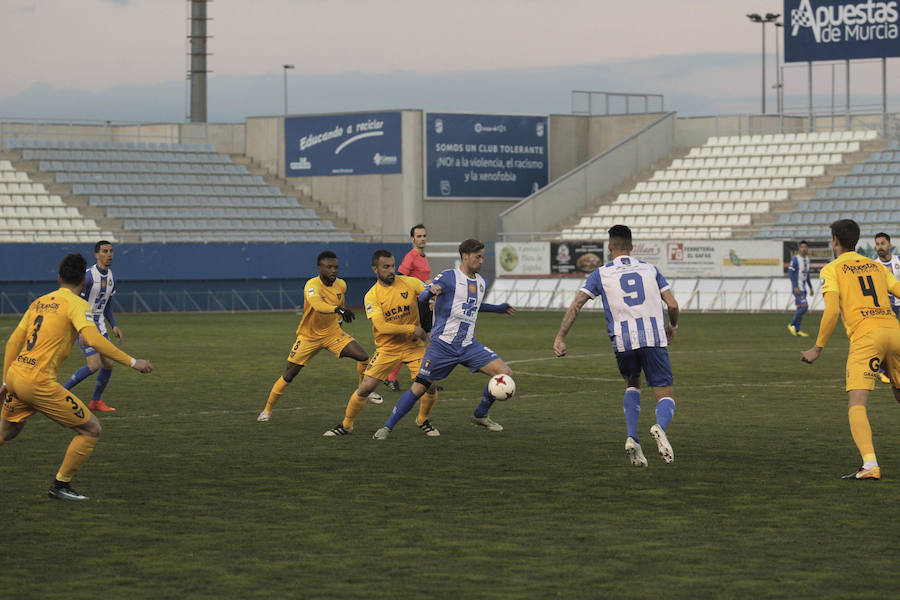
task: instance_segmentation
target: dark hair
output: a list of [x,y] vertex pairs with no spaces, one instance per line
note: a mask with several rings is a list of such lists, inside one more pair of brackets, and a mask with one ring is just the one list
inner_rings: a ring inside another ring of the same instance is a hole
[[427,231],[425,225],[420,223],[421,224],[414,225],[410,230],[410,237],[414,237],[415,235],[415,230],[420,228]]
[[475,253],[485,248],[485,245],[480,241],[475,239],[469,238],[460,243],[458,249],[461,258],[465,254],[470,254]]
[[373,253],[372,258],[372,266],[376,266],[380,258],[386,258],[393,257],[392,253],[385,249],[378,249]]
[[830,226],[832,236],[835,237],[842,248],[847,251],[854,251],[860,238],[860,230],[859,226],[854,220],[848,219],[834,221]]
[[70,285],[79,285],[84,279],[86,274],[87,262],[81,254],[77,253],[70,253],[64,257],[59,266],[58,273],[61,282]]
[[337,259],[337,255],[333,252],[329,250],[325,250],[320,253],[317,258],[317,265],[320,265],[324,259]]
[[801,245],[809,245],[807,241],[805,240],[801,240],[798,242],[798,246]]
[[632,232],[628,226],[616,224],[608,230],[609,240],[609,245],[624,250],[630,250],[632,247]]
[[106,240],[101,240],[97,242],[96,243],[94,247],[94,253],[97,253],[103,245],[112,245],[112,243]]
[[884,238],[886,239],[888,243],[891,243],[891,236],[884,232],[880,232],[876,234],[875,233],[874,239],[876,240],[879,238]]

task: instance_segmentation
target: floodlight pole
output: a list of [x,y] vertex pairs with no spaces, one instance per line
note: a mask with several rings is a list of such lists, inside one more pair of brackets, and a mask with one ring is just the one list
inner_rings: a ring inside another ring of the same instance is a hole
[[286,117],[288,113],[288,102],[287,79],[287,71],[290,69],[294,69],[296,65],[290,64],[283,64],[284,84],[284,116]]
[[[762,74],[761,81],[761,102],[762,114],[766,115],[766,97],[765,74],[766,68],[765,49],[765,24],[770,23],[774,23],[781,14],[767,13],[764,17],[756,13],[745,15],[752,22],[761,24],[762,30],[762,47],[761,58],[762,62],[761,67]],[[776,66],[777,68],[777,59]]]

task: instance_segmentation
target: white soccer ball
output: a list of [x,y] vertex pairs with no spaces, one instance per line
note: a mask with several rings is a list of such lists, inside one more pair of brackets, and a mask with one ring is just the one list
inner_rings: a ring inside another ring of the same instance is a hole
[[504,401],[512,398],[516,390],[516,384],[510,375],[496,375],[491,378],[488,387],[488,391],[494,399]]

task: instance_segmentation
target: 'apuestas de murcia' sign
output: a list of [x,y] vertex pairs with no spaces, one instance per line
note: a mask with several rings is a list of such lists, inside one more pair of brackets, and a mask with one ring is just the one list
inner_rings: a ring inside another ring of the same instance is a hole
[[900,7],[897,0],[784,0],[785,29],[785,62],[858,59],[900,56]]

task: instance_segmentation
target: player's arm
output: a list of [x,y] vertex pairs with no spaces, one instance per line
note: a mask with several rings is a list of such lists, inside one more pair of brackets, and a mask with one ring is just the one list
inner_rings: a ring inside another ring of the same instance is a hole
[[667,308],[668,322],[665,328],[667,339],[670,343],[674,339],[676,331],[678,327],[678,323],[680,312],[680,308],[670,288],[661,292],[661,297]]
[[390,323],[384,318],[383,313],[379,310],[373,310],[370,316],[374,327],[377,332],[389,335],[399,335],[404,336],[414,335],[417,337],[423,337],[425,332],[419,325],[411,324],[400,324]]
[[2,381],[5,381],[8,370],[13,363],[20,350],[25,342],[27,334],[27,328],[23,327],[24,318],[14,330],[7,341],[5,349],[2,374]]
[[448,284],[439,274],[429,285],[425,287],[424,291],[419,294],[418,299],[421,302],[427,302],[433,296],[439,295],[446,290]]
[[329,314],[335,313],[341,316],[342,320],[348,323],[352,322],[355,317],[354,313],[348,309],[344,308],[343,303],[337,306],[327,303],[321,296],[319,286],[314,284],[307,288],[307,301],[314,310],[320,313]]
[[799,269],[797,264],[796,257],[791,260],[789,271],[789,276],[792,286],[792,290],[795,295],[799,294]]
[[505,314],[509,314],[511,315],[515,313],[515,308],[507,302],[499,304],[494,304],[482,303],[479,307],[479,312],[489,312]]
[[102,335],[95,325],[89,324],[81,329],[80,333],[87,344],[94,348],[100,353],[119,363],[133,368],[143,373],[148,373],[152,371],[152,366],[148,360],[134,358],[118,348]]
[[801,353],[801,361],[812,364],[820,355],[838,322],[840,314],[840,303],[838,291],[823,291],[823,297],[825,304],[823,315],[820,322],[819,331],[815,345],[808,350]]
[[111,298],[107,302],[106,306],[104,310],[104,316],[111,326],[114,333],[121,342],[123,338],[121,331],[118,327],[113,312]]
[[564,316],[554,342],[554,351],[557,357],[565,356],[567,350],[565,340],[567,334],[576,320],[579,313],[587,301],[592,298],[585,291],[580,290],[571,304]]
[[900,297],[900,282],[894,274],[889,270],[888,270],[886,274],[886,282],[889,292],[895,297]]

